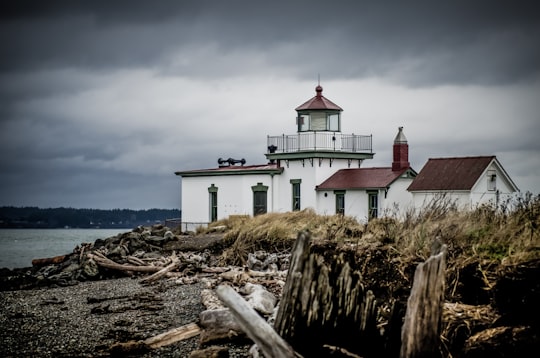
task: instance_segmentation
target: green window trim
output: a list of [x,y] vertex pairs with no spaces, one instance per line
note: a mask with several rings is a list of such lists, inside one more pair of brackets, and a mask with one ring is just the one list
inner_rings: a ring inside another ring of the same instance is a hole
[[267,192],[269,187],[264,185],[261,183],[257,183],[257,185],[251,187],[253,192],[260,192],[262,191]]
[[209,196],[209,210],[210,222],[212,222],[217,221],[218,217],[218,206],[217,202],[218,198],[218,186],[217,188],[214,184],[210,184],[212,185],[208,188]]
[[335,198],[336,210],[336,214],[339,214],[344,215],[345,213],[345,195],[346,191],[344,190],[334,190]]
[[266,186],[261,183],[257,183],[257,185],[251,187],[253,192],[253,214],[254,216],[267,213],[267,198],[268,186]]
[[300,179],[291,179],[290,182],[292,186],[291,190],[292,194],[292,211],[297,211],[301,210],[301,184],[302,180]]
[[379,207],[379,191],[372,190],[368,190],[367,192],[368,196],[368,219],[370,220],[378,217]]

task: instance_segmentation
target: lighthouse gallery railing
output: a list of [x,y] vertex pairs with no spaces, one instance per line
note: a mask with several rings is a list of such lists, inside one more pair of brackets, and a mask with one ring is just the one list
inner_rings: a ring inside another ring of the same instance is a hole
[[[308,132],[301,132],[293,135],[267,136],[267,147],[272,148],[274,153],[286,153],[302,151],[314,151],[319,150],[324,151],[361,152],[372,153],[372,135],[343,134],[339,132],[331,132],[325,131],[321,132],[313,131]],[[269,153],[273,151],[268,149]]]

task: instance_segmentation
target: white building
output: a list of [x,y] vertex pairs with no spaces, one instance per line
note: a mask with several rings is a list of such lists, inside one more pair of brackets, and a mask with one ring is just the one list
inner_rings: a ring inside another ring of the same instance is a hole
[[[341,132],[342,109],[322,95],[322,86],[316,86],[316,96],[296,108],[296,134],[267,137],[267,151],[265,155],[269,162],[261,165],[246,165],[244,160],[220,159],[216,168],[175,172],[182,177],[182,222],[202,224],[236,215],[255,215],[268,212],[284,212],[311,208],[320,214],[344,214],[363,220],[380,216],[395,207],[406,209],[436,193],[437,187],[415,187],[416,178],[427,178],[438,174],[428,173],[418,175],[410,166],[408,155],[408,143],[401,126],[393,143],[393,161],[391,166],[380,168],[362,168],[364,160],[373,158],[371,135],[345,134]],[[505,184],[504,193],[517,190],[495,158],[489,166],[485,168],[485,175],[491,175],[493,169],[502,178],[501,185]],[[486,195],[469,188],[471,200],[488,199]],[[454,190],[450,192],[462,195]]]
[[510,177],[495,156],[476,156],[474,157],[442,158],[430,158],[422,169],[420,173],[408,189],[413,195],[414,206],[418,208],[442,197],[456,204],[461,208],[473,208],[479,204],[490,203],[498,203],[507,198],[518,189]]

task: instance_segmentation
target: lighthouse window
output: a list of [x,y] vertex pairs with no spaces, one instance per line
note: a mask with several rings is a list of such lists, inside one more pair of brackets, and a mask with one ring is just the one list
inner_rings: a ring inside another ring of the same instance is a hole
[[328,117],[328,130],[331,131],[340,131],[339,124],[339,114],[329,114]]
[[323,131],[327,130],[327,127],[326,120],[327,122],[326,113],[312,112],[311,115],[311,119],[310,130],[315,131]]
[[310,122],[310,118],[309,114],[302,114],[297,117],[297,118],[298,131],[300,132],[309,130]]

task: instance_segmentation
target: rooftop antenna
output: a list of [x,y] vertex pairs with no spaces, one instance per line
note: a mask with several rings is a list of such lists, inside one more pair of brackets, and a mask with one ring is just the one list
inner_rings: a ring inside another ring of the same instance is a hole
[[320,72],[318,75],[318,86],[320,86]]

